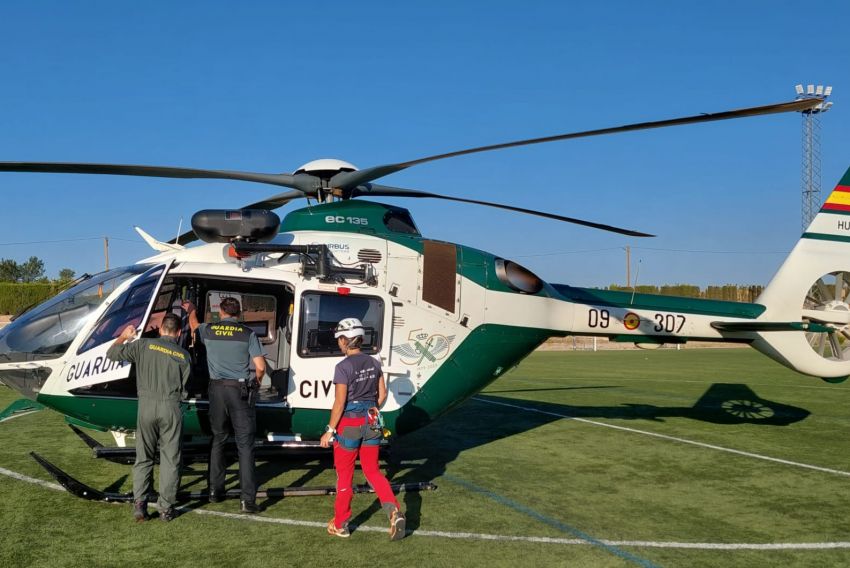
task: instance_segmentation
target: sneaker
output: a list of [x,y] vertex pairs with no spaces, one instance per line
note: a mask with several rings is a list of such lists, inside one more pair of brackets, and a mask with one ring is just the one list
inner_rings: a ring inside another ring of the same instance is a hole
[[351,535],[347,524],[340,528],[337,528],[333,518],[327,523],[327,531],[330,535],[339,537],[343,538],[347,538]]
[[400,540],[404,538],[406,534],[405,525],[406,527],[406,520],[403,513],[397,509],[391,512],[389,534],[391,540]]
[[254,501],[246,501],[242,500],[241,505],[240,512],[246,514],[256,514],[260,512],[259,508]]
[[134,510],[133,515],[136,522],[143,522],[149,519],[150,517],[147,510],[147,501],[134,501]]
[[218,503],[224,500],[224,490],[208,490],[208,498],[210,503]]
[[165,522],[169,522],[177,517],[177,511],[172,507],[168,508],[160,511],[159,519]]

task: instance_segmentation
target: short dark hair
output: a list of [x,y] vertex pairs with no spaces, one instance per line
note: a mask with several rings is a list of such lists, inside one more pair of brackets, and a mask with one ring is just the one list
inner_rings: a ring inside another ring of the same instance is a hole
[[182,326],[181,317],[171,313],[164,316],[161,325],[161,332],[170,335],[176,335]]
[[236,298],[228,297],[221,300],[220,305],[220,311],[230,316],[234,316],[238,315],[241,311],[241,307],[239,302]]

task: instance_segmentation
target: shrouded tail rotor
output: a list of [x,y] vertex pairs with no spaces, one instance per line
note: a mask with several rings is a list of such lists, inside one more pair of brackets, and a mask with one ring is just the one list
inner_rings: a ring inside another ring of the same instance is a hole
[[836,271],[818,278],[810,288],[803,303],[803,320],[818,323],[829,323],[833,333],[818,333],[806,332],[806,338],[808,343],[816,353],[825,359],[836,361],[850,361],[850,306],[848,302],[850,294],[850,272]]

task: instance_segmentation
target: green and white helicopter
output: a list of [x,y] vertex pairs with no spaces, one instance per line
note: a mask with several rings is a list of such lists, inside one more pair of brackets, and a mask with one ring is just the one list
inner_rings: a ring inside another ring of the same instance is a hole
[[[216,320],[221,297],[238,297],[243,305],[243,320],[258,333],[266,353],[268,375],[263,395],[257,405],[258,445],[291,448],[315,446],[324,429],[333,398],[332,371],[341,356],[331,330],[342,317],[359,317],[367,329],[364,351],[381,358],[390,396],[382,410],[386,427],[398,436],[417,430],[470,397],[516,365],[550,337],[599,336],[648,347],[691,340],[746,343],[794,370],[828,380],[844,380],[850,373],[850,308],[847,303],[850,261],[850,170],[844,177],[761,296],[752,304],[587,289],[547,282],[515,262],[473,248],[423,237],[407,209],[355,198],[388,196],[443,199],[497,207],[638,237],[645,233],[540,211],[377,184],[374,180],[422,163],[473,153],[568,139],[760,115],[811,110],[823,100],[810,98],[783,103],[490,145],[359,170],[345,161],[326,159],[309,162],[291,175],[151,166],[76,163],[0,162],[0,171],[223,179],[283,186],[290,190],[237,210],[204,210],[193,216],[193,230],[165,243],[137,229],[157,253],[133,265],[95,274],[17,318],[0,332],[0,381],[41,404],[65,415],[72,423],[113,432],[120,447],[136,426],[137,403],[133,367],[106,359],[106,349],[127,324],[136,325],[142,335],[154,334],[165,313],[181,313],[181,302],[192,300],[206,321]],[[208,433],[207,369],[203,348],[187,330],[180,339],[194,357],[194,375],[184,413],[185,434],[202,436]],[[302,197],[319,203],[287,214],[282,222],[272,211]],[[206,245],[184,246],[200,237]]]

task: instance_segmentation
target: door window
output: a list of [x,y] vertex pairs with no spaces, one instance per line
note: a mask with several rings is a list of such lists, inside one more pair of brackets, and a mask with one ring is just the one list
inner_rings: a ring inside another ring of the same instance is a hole
[[349,317],[359,318],[364,325],[365,337],[361,348],[363,353],[378,354],[381,346],[381,333],[384,315],[384,301],[378,297],[317,293],[309,293],[302,296],[301,305],[302,311],[299,338],[299,353],[301,357],[322,357],[342,355],[333,333],[339,321]]
[[160,281],[165,266],[161,265],[144,274],[129,288],[118,297],[102,316],[77,353],[80,354],[117,337],[127,325],[140,326],[146,313],[152,297]]

